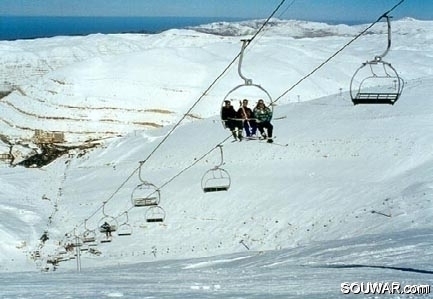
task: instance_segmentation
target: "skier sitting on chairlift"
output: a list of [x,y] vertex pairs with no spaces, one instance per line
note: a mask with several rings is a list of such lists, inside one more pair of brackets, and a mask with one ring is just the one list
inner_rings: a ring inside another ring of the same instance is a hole
[[257,127],[253,112],[249,107],[247,107],[248,103],[248,99],[242,99],[244,100],[240,103],[241,107],[239,108],[237,113],[238,117],[242,119],[243,123],[243,129],[245,130],[246,134],[247,137],[251,137],[252,135],[256,135]]
[[[272,112],[264,103],[263,99],[260,99],[254,109],[254,115],[256,119],[257,122],[257,126],[263,138],[267,138],[267,143],[272,143],[273,141],[272,136],[273,130],[273,126],[270,121],[271,121],[272,117]],[[266,129],[267,133],[266,135],[266,133],[264,129]]]
[[234,138],[236,139],[238,138],[240,142],[242,139],[242,122],[238,120],[237,119],[237,114],[230,101],[229,100],[225,100],[221,112],[221,117],[223,121],[224,127],[229,129],[232,133]]
[[109,223],[108,222],[104,222],[101,226],[101,228],[105,231],[106,235],[107,238],[112,236],[111,231],[111,227]]

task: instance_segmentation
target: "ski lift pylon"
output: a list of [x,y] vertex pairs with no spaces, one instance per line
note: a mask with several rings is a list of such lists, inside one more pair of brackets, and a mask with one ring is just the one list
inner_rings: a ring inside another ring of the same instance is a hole
[[388,41],[386,49],[382,55],[375,56],[373,60],[365,62],[358,68],[352,77],[350,84],[350,95],[354,105],[361,104],[389,104],[393,105],[399,98],[402,92],[404,86],[404,82],[392,65],[382,59],[389,52],[391,45],[391,28],[390,17],[385,14],[380,18],[385,18],[387,22]]
[[214,167],[208,170],[203,176],[201,181],[201,185],[202,189],[205,193],[210,192],[227,191],[230,187],[231,182],[231,178],[229,174],[225,169],[221,168],[224,162],[223,159],[223,154],[222,145],[218,145],[220,152],[220,163]]
[[[222,119],[222,111],[225,101],[239,100],[240,101],[253,97],[264,100],[268,107],[273,111],[274,104],[271,96],[267,90],[261,86],[253,83],[252,79],[245,77],[242,72],[242,67],[243,57],[244,51],[247,46],[251,40],[243,39],[242,42],[241,52],[240,53],[238,67],[238,73],[240,77],[244,80],[244,83],[238,85],[233,88],[227,93],[223,99],[221,106],[220,113]],[[261,92],[261,96],[257,96],[257,91]],[[250,89],[254,89],[254,91],[248,91]],[[243,89],[242,94],[239,90]],[[233,97],[237,94],[237,98]],[[222,121],[223,127],[224,125],[224,121]]]

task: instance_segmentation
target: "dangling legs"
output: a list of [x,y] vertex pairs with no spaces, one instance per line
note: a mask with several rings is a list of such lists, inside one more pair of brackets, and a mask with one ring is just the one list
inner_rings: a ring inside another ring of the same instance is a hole
[[264,123],[260,122],[258,123],[257,124],[257,129],[258,129],[260,133],[263,138],[266,138],[266,135],[264,131]]
[[268,138],[272,138],[273,134],[273,125],[269,122],[268,122],[265,124],[267,129],[268,134]]
[[255,120],[250,120],[249,122],[251,129],[251,135],[256,135],[257,129],[257,124]]
[[242,128],[243,126],[242,121],[240,121],[236,122],[237,126],[236,126],[238,130],[237,132],[237,136],[240,142],[241,141],[242,141],[243,136],[242,135]]
[[241,141],[242,139],[242,122],[240,121],[229,121],[231,122],[227,122],[227,127],[232,133],[232,134],[236,141],[237,140]]
[[249,137],[251,136],[250,126],[250,122],[246,120],[244,120],[243,123],[243,127],[246,133],[246,136]]
[[266,123],[266,127],[268,134],[268,138],[267,142],[270,143],[274,142],[273,141],[272,137],[273,135],[273,125],[269,122]]

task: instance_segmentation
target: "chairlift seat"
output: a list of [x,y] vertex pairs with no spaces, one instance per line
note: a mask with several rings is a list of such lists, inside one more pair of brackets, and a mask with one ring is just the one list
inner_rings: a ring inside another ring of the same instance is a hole
[[132,232],[128,232],[124,231],[126,232],[118,232],[118,236],[127,236],[132,235]]
[[229,187],[230,186],[216,186],[212,187],[204,187],[203,190],[205,193],[210,192],[211,192],[228,191]]
[[159,217],[157,218],[150,218],[146,219],[146,221],[151,223],[156,222],[163,222],[164,220],[164,219]]
[[355,105],[360,104],[389,104],[393,105],[398,99],[400,95],[399,93],[363,93],[361,92],[356,94],[356,95],[352,100]]
[[90,243],[95,241],[97,239],[93,236],[89,237],[84,237],[83,239],[83,243]]
[[154,206],[158,205],[159,198],[157,197],[148,197],[144,198],[134,198],[134,206],[137,207]]

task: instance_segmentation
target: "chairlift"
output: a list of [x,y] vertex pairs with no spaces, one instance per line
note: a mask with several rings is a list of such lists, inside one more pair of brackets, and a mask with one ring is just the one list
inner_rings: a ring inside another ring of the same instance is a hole
[[[238,85],[231,89],[225,96],[222,102],[221,106],[220,115],[222,120],[222,109],[224,106],[225,101],[235,101],[235,100],[240,102],[244,99],[251,100],[249,99],[254,98],[258,100],[261,99],[265,102],[267,107],[273,111],[274,102],[273,102],[272,98],[267,90],[261,86],[253,83],[252,79],[245,77],[242,73],[242,67],[243,57],[244,51],[247,46],[251,40],[242,39],[242,46],[240,56],[239,55],[238,72],[239,76],[244,80],[244,83]],[[224,127],[224,119],[222,123]]]
[[388,42],[386,50],[382,55],[376,56],[373,60],[365,62],[358,68],[352,77],[350,84],[350,95],[354,105],[361,104],[389,104],[393,105],[400,97],[404,86],[404,82],[392,65],[382,59],[389,52],[391,45],[391,28],[390,17],[386,15],[381,17],[387,20],[388,34]]
[[165,216],[166,214],[164,210],[161,206],[150,206],[146,212],[145,216],[146,222],[162,222],[165,220]]
[[118,228],[117,233],[118,236],[128,236],[132,234],[132,227],[128,222],[128,212],[126,211],[122,214],[125,214],[126,218],[125,222],[121,223]]
[[85,231],[84,232],[82,235],[82,239],[84,243],[91,243],[96,241],[96,234],[94,230],[92,230],[88,229],[87,224],[87,220],[89,219],[85,219],[84,224]]
[[118,227],[118,225],[117,221],[114,217],[110,216],[105,213],[105,206],[106,202],[103,202],[102,210],[103,216],[99,221],[98,223],[99,231],[102,233],[107,233],[107,228],[105,228],[104,223],[107,223],[109,226],[109,231],[112,232],[116,231]]
[[84,241],[82,237],[75,234],[75,229],[73,235],[68,233],[68,234],[65,235],[66,239],[62,242],[71,248],[79,247],[83,246]]
[[220,163],[211,169],[208,170],[203,176],[201,182],[201,187],[205,193],[210,192],[226,191],[230,188],[231,180],[229,173],[224,169],[220,167],[224,164],[223,158],[223,154],[222,145],[218,145],[220,152]]
[[154,206],[159,204],[160,200],[160,190],[154,185],[148,182],[144,182],[136,187],[133,192],[131,196],[131,201],[134,207],[139,207]]

